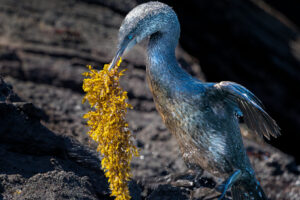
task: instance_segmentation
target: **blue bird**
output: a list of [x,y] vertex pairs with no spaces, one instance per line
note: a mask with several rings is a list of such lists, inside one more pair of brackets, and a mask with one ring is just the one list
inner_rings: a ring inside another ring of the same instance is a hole
[[231,189],[233,200],[263,200],[268,199],[256,178],[244,147],[238,121],[238,116],[243,116],[246,124],[255,133],[268,139],[272,136],[276,137],[280,135],[280,129],[276,123],[264,110],[261,101],[252,93],[243,86],[233,82],[225,81],[218,83],[204,83],[190,75],[179,66],[175,56],[175,51],[180,35],[180,25],[176,13],[168,5],[158,2],[149,2],[136,7],[127,14],[119,30],[119,39],[118,50],[109,68],[113,67],[125,51],[129,49],[144,39],[149,37],[147,52],[147,60],[146,73],[148,84],[153,95],[156,107],[169,131],[176,137],[184,160],[187,166],[195,166],[205,170],[218,177],[226,179],[220,188],[222,193],[218,199],[223,199],[227,191]]

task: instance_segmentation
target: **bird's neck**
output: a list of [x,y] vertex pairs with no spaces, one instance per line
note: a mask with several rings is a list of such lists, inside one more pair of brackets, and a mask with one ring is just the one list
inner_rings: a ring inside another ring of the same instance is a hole
[[177,45],[178,41],[178,37],[170,32],[160,33],[162,32],[157,32],[151,36],[149,41],[148,48],[147,72],[147,74],[150,84],[159,84],[160,86],[171,87],[175,84],[180,84],[192,78],[191,76],[180,67],[176,59],[175,54],[175,49]]

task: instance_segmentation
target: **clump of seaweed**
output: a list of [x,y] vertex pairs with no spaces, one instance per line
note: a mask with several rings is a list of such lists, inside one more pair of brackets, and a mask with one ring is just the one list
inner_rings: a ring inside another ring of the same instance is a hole
[[82,74],[86,77],[83,82],[83,89],[86,93],[82,102],[88,101],[92,109],[82,117],[88,119],[87,123],[89,127],[88,135],[98,144],[97,151],[99,151],[103,157],[101,163],[102,167],[109,182],[110,183],[111,195],[116,197],[115,200],[128,200],[131,198],[127,184],[131,176],[130,171],[130,163],[133,155],[138,156],[138,151],[132,141],[132,136],[125,118],[128,109],[133,107],[127,103],[127,92],[120,87],[119,80],[125,70],[119,71],[118,69],[121,63],[121,59],[110,71],[107,63],[102,70],[98,71],[89,66],[88,67],[90,71]]

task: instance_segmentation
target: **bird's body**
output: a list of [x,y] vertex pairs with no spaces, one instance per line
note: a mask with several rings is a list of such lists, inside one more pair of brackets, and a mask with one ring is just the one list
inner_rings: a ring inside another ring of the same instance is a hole
[[[153,73],[151,73],[151,66],[147,71],[147,78],[157,109],[161,116],[167,128],[176,138],[181,150],[183,158],[188,165],[199,165],[200,167],[217,176],[226,178],[233,172],[235,168],[240,169],[246,169],[250,165],[244,149],[238,122],[231,105],[229,105],[220,100],[209,98],[207,96],[213,84],[204,84],[192,79],[189,81],[175,79],[176,74],[172,73],[167,75],[164,73],[163,77],[169,75],[171,80],[177,80],[175,86],[172,81],[168,82],[160,83],[160,80],[153,78]],[[247,170],[252,170],[250,166]]]
[[[164,35],[159,36],[153,35],[150,39],[148,47],[147,80],[155,102],[156,107],[168,129],[175,135],[181,150],[184,159],[188,165],[200,165],[200,167],[218,176],[227,177],[234,171],[232,164],[235,163],[237,169],[245,168],[244,163],[251,166],[245,153],[238,123],[233,106],[223,101],[223,99],[215,98],[211,93],[214,88],[214,84],[210,83],[203,83],[192,77],[179,66],[175,59],[174,49],[167,47],[163,48],[159,43],[165,43]],[[166,58],[160,55],[168,55]],[[160,47],[158,50],[154,47]],[[154,39],[155,44],[152,43]],[[249,170],[252,170],[250,166]]]
[[127,46],[131,47],[149,35],[148,54],[146,71],[148,83],[154,99],[156,107],[169,131],[176,137],[184,160],[188,166],[197,166],[215,175],[226,179],[221,198],[225,195],[226,190],[232,186],[232,190],[234,199],[266,199],[263,191],[256,180],[254,171],[246,154],[241,135],[237,116],[243,115],[248,126],[256,132],[267,137],[271,135],[275,136],[279,134],[277,125],[263,109],[261,103],[252,93],[242,86],[232,82],[210,83],[204,83],[194,78],[182,69],[176,61],[175,52],[180,33],[180,26],[175,12],[167,5],[157,2],[150,2],[139,6],[132,10],[126,17],[120,29],[119,36],[119,50],[113,64],[123,52]]

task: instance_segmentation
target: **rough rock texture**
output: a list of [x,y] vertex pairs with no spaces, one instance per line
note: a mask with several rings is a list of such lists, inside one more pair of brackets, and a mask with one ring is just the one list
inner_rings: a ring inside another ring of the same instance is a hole
[[[56,134],[45,127],[39,121],[39,110],[30,103],[22,102],[18,102],[19,98],[16,98],[17,101],[7,102],[12,95],[18,97],[10,89],[9,92],[1,95],[4,96],[6,101],[0,101],[0,199],[94,199],[110,199],[108,187],[106,179],[103,173],[100,169],[100,161],[96,153],[80,144],[76,141]],[[133,199],[140,199],[140,194],[136,193],[140,188],[134,183],[132,183]],[[11,88],[0,77],[0,88]]]
[[[140,1],[128,0],[120,5],[120,1],[86,0],[45,1],[35,0],[22,1],[0,0],[0,74],[4,75],[5,82],[0,78],[0,199],[110,199],[106,181],[100,168],[97,156],[94,151],[95,145],[85,134],[87,130],[82,115],[89,109],[87,104],[81,105],[82,94],[81,86],[83,77],[81,73],[86,71],[85,65],[89,64],[101,66],[112,58],[115,48],[118,28],[125,14]],[[206,173],[196,182],[194,172],[187,170],[180,156],[175,139],[166,129],[157,113],[149,90],[146,84],[144,63],[145,51],[142,43],[125,56],[125,61],[121,64],[128,69],[121,83],[129,93],[130,102],[135,108],[129,111],[128,118],[131,128],[136,137],[136,144],[141,149],[140,156],[134,160],[132,165],[133,180],[131,184],[131,191],[135,199],[214,199],[220,194],[213,189],[221,180]],[[293,158],[266,144],[261,144],[245,139],[245,145],[258,177],[270,199],[300,199],[300,169]],[[177,53],[180,64],[193,75],[203,80],[204,76],[199,66],[198,61],[179,47]],[[7,83],[13,85],[15,94],[11,88]]]

